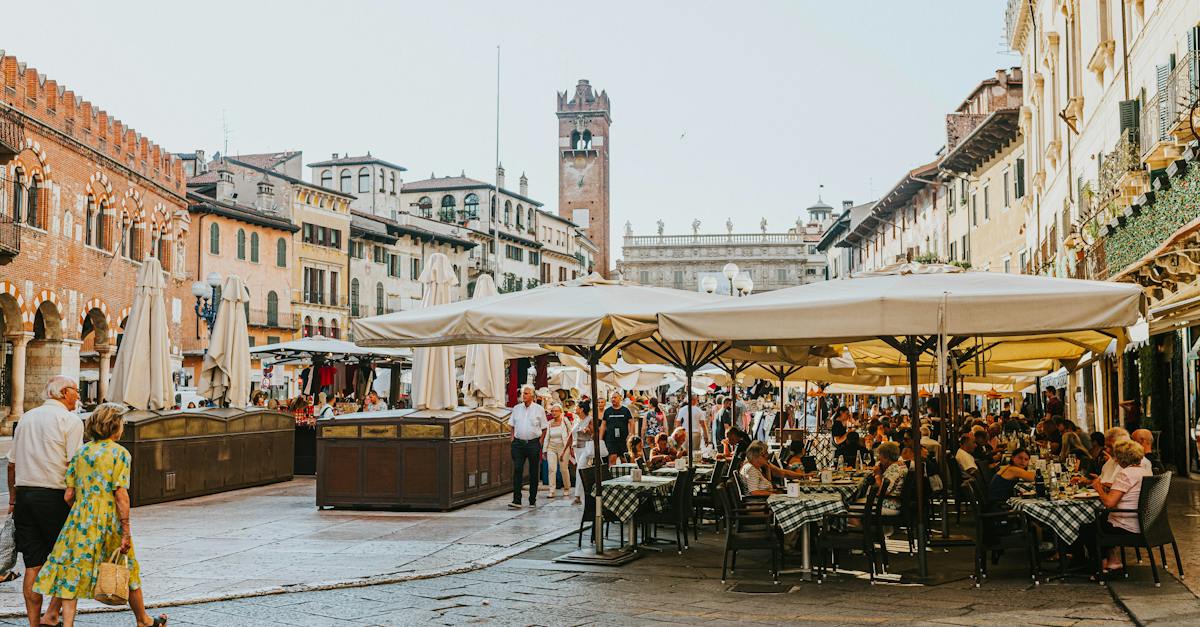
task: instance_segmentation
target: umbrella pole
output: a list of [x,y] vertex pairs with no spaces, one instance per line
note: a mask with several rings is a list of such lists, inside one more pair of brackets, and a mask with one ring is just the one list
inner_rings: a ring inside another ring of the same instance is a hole
[[912,406],[910,410],[910,428],[913,445],[913,469],[915,473],[916,515],[918,562],[919,575],[923,578],[928,575],[926,554],[924,484],[925,475],[920,432],[920,420],[918,404],[919,394],[917,361],[919,356],[916,338],[911,336],[907,338],[908,350],[908,360]]
[[602,417],[598,415],[598,396],[597,367],[600,356],[594,346],[588,355],[588,359],[592,404],[591,409],[593,424],[593,467],[595,471],[595,502],[593,528],[596,555],[604,555],[603,544],[602,483],[603,476],[600,463],[601,456],[600,423]]
[[692,369],[685,370],[687,384],[687,407],[688,407],[686,428],[687,434],[687,459],[689,466],[692,462],[693,457],[692,442],[692,433],[693,415],[692,402],[693,398],[692,381]]
[[781,375],[779,380],[780,386],[779,414],[777,419],[778,427],[778,441],[782,447],[785,415],[785,401],[786,397],[785,388],[785,378]]

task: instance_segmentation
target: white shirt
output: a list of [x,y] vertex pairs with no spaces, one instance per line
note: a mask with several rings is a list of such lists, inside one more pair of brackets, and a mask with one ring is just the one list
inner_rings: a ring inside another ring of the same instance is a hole
[[383,411],[388,409],[387,404],[381,399],[375,403],[368,402],[365,407],[365,411]]
[[41,406],[23,413],[15,432],[9,458],[15,466],[15,485],[22,487],[37,487],[57,489],[65,489],[65,476],[69,462],[82,446],[84,424],[78,415],[70,411],[59,400],[49,399]]
[[964,473],[971,470],[978,471],[978,467],[975,459],[973,455],[960,448],[955,454],[955,459],[959,466],[960,470]]
[[700,434],[702,431],[701,422],[704,416],[704,412],[699,406],[693,407],[686,405],[678,410],[675,423],[676,427],[683,426],[688,429],[687,421],[690,412],[691,421],[690,428],[690,433]]
[[[1110,484],[1114,483],[1114,479],[1117,473],[1121,468],[1114,457],[1110,457],[1105,463],[1102,468],[1100,476],[1101,483]],[[1145,470],[1147,475],[1153,475],[1152,464],[1147,458],[1143,457],[1141,461],[1141,467]]]
[[543,407],[536,403],[531,403],[527,406],[522,402],[513,407],[510,421],[515,439],[527,440],[538,439],[542,436],[542,431],[548,427],[548,421]]

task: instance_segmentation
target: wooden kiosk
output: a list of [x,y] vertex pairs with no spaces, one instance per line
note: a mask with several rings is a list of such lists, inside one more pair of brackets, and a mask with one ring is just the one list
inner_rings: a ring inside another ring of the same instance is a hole
[[386,509],[449,510],[510,492],[512,469],[509,418],[510,410],[505,408],[461,408],[457,410],[393,410],[347,414],[317,421],[317,473],[316,506],[321,507],[353,507]]

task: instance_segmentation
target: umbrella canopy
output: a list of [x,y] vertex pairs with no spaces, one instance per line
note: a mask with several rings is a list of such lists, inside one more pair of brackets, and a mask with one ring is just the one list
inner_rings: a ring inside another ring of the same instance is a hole
[[[415,409],[453,409],[458,406],[453,347],[447,346],[425,346],[414,350],[412,395]],[[451,288],[459,284],[448,257],[441,252],[430,255],[419,278],[424,287],[423,309],[414,311],[424,313],[451,306],[452,297]],[[372,344],[359,340],[364,345]]]
[[315,356],[326,362],[355,362],[365,359],[379,361],[402,361],[411,359],[412,353],[411,349],[371,348],[360,346],[348,341],[317,335],[284,342],[253,347],[248,352],[256,357],[271,356],[278,362],[286,362],[310,360]]
[[[504,370],[504,351],[502,346],[497,344],[478,344],[467,346],[463,374],[463,390],[465,398],[473,400],[478,406],[502,406],[506,397]],[[492,276],[484,273],[477,279],[472,300],[480,300],[498,295]]]
[[823,282],[755,294],[741,299],[726,299],[709,306],[663,312],[660,318],[660,332],[667,340],[731,340],[770,343],[817,344],[943,333],[947,336],[1032,336],[1080,331],[1082,335],[1117,337],[1145,311],[1145,300],[1138,285],[988,272],[930,272],[920,264],[910,264],[891,273],[848,280]]
[[544,285],[533,289],[468,300],[439,307],[406,311],[351,321],[358,343],[365,346],[432,346],[489,343],[496,344],[538,344],[554,346],[597,346],[617,340],[630,340],[650,335],[656,329],[658,312],[696,307],[725,300],[721,296],[607,280],[595,274],[578,280]]
[[165,282],[162,269],[157,259],[151,257],[144,260],[138,274],[134,298],[108,389],[109,400],[126,404],[138,409],[158,410],[173,406],[175,391],[171,368],[169,331],[163,293]]
[[199,393],[204,397],[219,403],[233,407],[243,407],[248,404],[250,381],[250,357],[246,309],[250,294],[239,276],[231,275],[225,281],[221,295],[221,299],[200,374]]

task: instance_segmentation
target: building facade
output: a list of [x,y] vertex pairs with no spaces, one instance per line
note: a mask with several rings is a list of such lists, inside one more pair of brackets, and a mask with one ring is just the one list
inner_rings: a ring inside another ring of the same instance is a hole
[[[196,252],[186,260],[188,273],[202,281],[213,271],[223,277],[237,275],[243,279],[251,298],[247,311],[251,346],[275,343],[291,339],[297,328],[291,300],[293,275],[292,258],[294,234],[300,230],[288,217],[274,210],[274,191],[271,182],[259,182],[260,191],[253,206],[233,201],[232,173],[223,170],[215,183],[189,184],[188,211],[193,225],[189,237],[189,248]],[[184,385],[196,385],[208,339],[208,328],[192,307],[187,307],[181,332],[183,337],[184,375],[179,382]],[[274,382],[280,386],[287,386],[286,376],[280,376]],[[219,292],[213,296],[219,301]]]
[[398,213],[404,209],[401,203],[404,167],[372,156],[369,151],[366,155],[358,156],[332,154],[331,159],[307,164],[311,172],[311,182],[327,189],[333,189],[346,194],[352,194],[354,198],[350,204],[352,210],[395,220]]
[[461,284],[471,286],[480,273],[492,273],[500,291],[507,292],[534,287],[540,283],[542,243],[538,241],[538,211],[543,204],[528,195],[528,179],[522,174],[517,192],[505,188],[505,173],[502,165],[497,172],[498,186],[461,175],[438,177],[404,183],[401,202],[407,209],[407,216],[398,217],[398,221],[413,227],[476,243],[467,256],[465,280],[460,280]]
[[583,228],[589,240],[597,246],[598,254],[595,265],[597,271],[607,276],[612,268],[610,264],[610,236],[612,226],[610,220],[609,165],[611,114],[611,102],[605,90],[597,94],[587,80],[579,80],[573,94],[565,91],[557,94],[559,186],[558,215]]
[[190,297],[190,278],[184,266],[189,225],[182,162],[119,119],[0,50],[0,265],[0,342],[0,409],[10,422],[27,408],[38,405],[48,377],[61,373],[82,378],[85,403],[105,398],[109,372],[134,295],[135,278],[143,259],[156,256],[164,267],[173,355],[181,360],[179,325]]
[[825,280],[826,257],[816,249],[825,231],[832,223],[832,207],[819,201],[807,210],[808,220],[798,219],[796,225],[785,232],[769,232],[765,220],[760,222],[760,233],[734,233],[732,221],[727,221],[725,234],[700,234],[698,221],[693,222],[693,233],[689,235],[665,235],[660,220],[657,235],[636,235],[627,223],[622,252],[617,268],[623,278],[643,284],[689,290],[699,290],[703,278],[710,275],[719,277],[717,288],[718,293],[730,293],[728,282],[720,273],[726,263],[737,263],[741,274],[753,280],[754,291],[765,291]]
[[537,215],[538,221],[537,234],[538,241],[542,243],[541,255],[540,282],[544,284],[572,280],[591,273],[595,257],[589,258],[589,252],[584,244],[586,237],[578,226],[570,221],[555,214],[538,209]]

